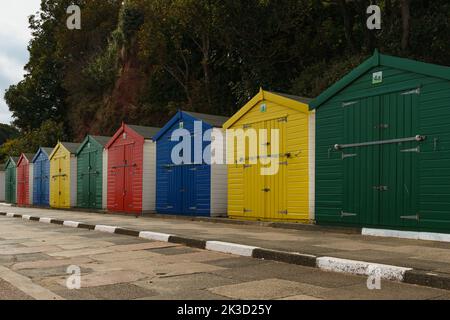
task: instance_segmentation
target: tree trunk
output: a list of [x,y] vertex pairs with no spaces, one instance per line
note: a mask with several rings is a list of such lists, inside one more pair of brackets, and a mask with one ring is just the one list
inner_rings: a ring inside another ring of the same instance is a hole
[[401,5],[402,27],[402,36],[401,45],[402,51],[406,52],[409,46],[410,30],[410,0],[402,0],[400,1]]
[[207,98],[208,104],[208,111],[209,113],[212,109],[212,102],[210,86],[210,73],[209,68],[210,58],[209,60],[210,54],[210,42],[209,35],[204,35],[202,41],[202,47],[203,45],[202,52],[203,54],[202,65],[204,76],[204,81]]
[[346,0],[339,0],[339,5],[340,5],[344,23],[345,36],[346,38],[348,47],[351,52],[355,52],[355,46],[352,29],[353,31],[353,20],[348,11],[348,6],[347,8]]

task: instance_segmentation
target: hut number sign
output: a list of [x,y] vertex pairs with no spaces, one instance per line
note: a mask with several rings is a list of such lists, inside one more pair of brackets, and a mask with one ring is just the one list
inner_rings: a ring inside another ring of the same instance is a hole
[[372,84],[378,84],[383,82],[383,73],[384,72],[381,71],[373,73],[372,82]]

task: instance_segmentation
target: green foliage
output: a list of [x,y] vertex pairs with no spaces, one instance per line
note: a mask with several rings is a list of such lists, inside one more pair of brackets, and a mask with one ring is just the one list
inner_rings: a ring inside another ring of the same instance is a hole
[[120,24],[121,22],[120,29],[123,34],[126,41],[131,41],[130,40],[136,33],[144,22],[144,17],[143,13],[141,9],[135,6],[130,6],[126,4],[122,11],[121,15]]
[[[383,0],[375,1],[382,7],[382,31],[369,31],[366,27],[366,8],[373,1],[315,0],[89,0],[42,0],[40,13],[30,18],[30,27],[34,35],[29,47],[30,55],[25,78],[6,92],[5,98],[14,116],[14,125],[23,132],[36,132],[44,121],[51,120],[62,125],[63,133],[73,140],[82,140],[86,134],[111,134],[124,121],[145,125],[162,126],[174,111],[180,108],[208,113],[230,115],[247,102],[260,88],[314,97],[355,67],[378,47],[382,53],[402,56],[450,66],[448,33],[450,35],[450,5],[447,0],[419,1]],[[80,5],[82,10],[82,30],[75,31],[65,28],[67,6],[72,3]],[[403,24],[402,9],[405,3],[410,3],[410,28],[406,43],[402,44]]]
[[[291,94],[302,95],[309,97],[315,97],[342,78],[342,76],[348,73],[369,57],[366,55],[355,55],[351,56],[347,56],[335,61],[331,66],[327,61],[321,61],[304,69],[292,83],[292,87],[290,90]],[[323,75],[320,77],[316,76],[319,74]],[[322,70],[328,70],[325,72]]]
[[85,67],[83,71],[83,75],[86,81],[85,83],[86,87],[97,93],[102,93],[106,90],[110,88],[114,85],[117,78],[118,72],[118,54],[119,50],[116,42],[113,39],[109,44],[104,52],[100,52],[99,56],[94,56],[89,64]]
[[9,125],[5,124],[0,124],[0,145],[1,145],[7,141],[7,140],[15,138],[19,135],[19,133],[17,129]]
[[65,140],[66,136],[64,135],[63,124],[49,120],[42,123],[42,126],[29,132],[23,134],[19,137],[6,141],[0,148],[0,160],[3,161],[9,156],[19,156],[23,153],[33,153],[37,151],[39,147],[52,147],[56,145],[58,141]]

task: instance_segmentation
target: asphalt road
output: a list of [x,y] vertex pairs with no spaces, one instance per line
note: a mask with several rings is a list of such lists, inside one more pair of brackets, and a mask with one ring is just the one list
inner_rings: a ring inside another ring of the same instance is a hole
[[[435,289],[385,281],[381,282],[381,289],[368,290],[367,279],[363,277],[323,272],[310,268],[268,261],[264,261],[195,249],[167,243],[147,241],[125,236],[75,229],[4,217],[0,217],[0,299],[173,299],[177,300],[204,299],[289,299],[294,300],[327,299],[450,299],[450,291]],[[67,283],[71,288],[81,285],[81,289],[69,289]]]

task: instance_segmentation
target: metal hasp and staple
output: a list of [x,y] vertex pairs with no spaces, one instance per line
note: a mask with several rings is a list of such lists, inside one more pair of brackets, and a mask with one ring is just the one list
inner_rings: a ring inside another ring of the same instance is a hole
[[367,142],[350,144],[341,144],[343,145],[338,144],[334,145],[334,150],[339,150],[347,148],[368,146],[379,145],[398,143],[415,141],[420,142],[425,140],[427,136],[417,135],[413,137],[394,139],[384,140]]
[[341,218],[348,217],[354,217],[358,215],[359,214],[347,212],[341,211]]

